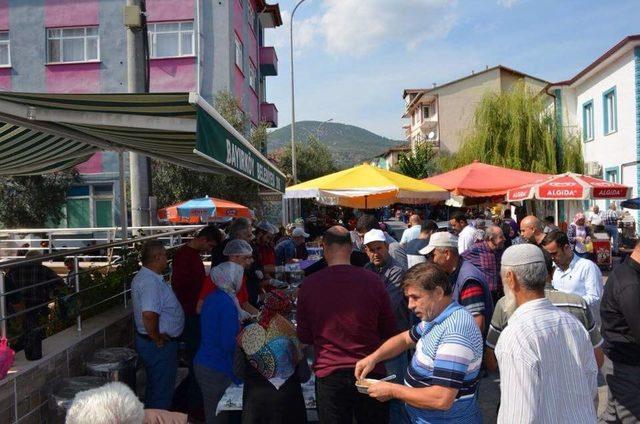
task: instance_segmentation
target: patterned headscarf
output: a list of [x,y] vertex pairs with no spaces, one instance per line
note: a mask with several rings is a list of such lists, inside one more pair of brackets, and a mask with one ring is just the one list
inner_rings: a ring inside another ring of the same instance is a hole
[[295,371],[295,367],[303,357],[300,343],[296,336],[295,326],[282,315],[287,315],[292,310],[292,302],[284,292],[277,290],[266,295],[265,306],[262,312],[258,323],[251,324],[244,328],[238,337],[238,342],[253,367],[272,384],[278,389]]
[[576,226],[578,226],[577,222],[581,219],[583,219],[585,218],[584,213],[580,212],[579,212],[575,214],[573,222]]
[[271,320],[276,314],[278,314],[284,317],[288,316],[291,312],[293,308],[293,304],[289,296],[281,290],[275,290],[270,292],[265,296],[264,303],[264,308],[261,313],[259,323],[264,329],[268,328]]

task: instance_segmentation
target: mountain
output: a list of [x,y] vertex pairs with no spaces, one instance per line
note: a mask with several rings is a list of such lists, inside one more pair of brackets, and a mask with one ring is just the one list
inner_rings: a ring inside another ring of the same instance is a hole
[[[404,141],[393,140],[373,133],[357,126],[331,122],[309,121],[296,122],[296,139],[300,141],[307,140],[310,135],[316,135],[320,141],[330,149],[338,167],[345,168],[359,164],[385,151],[390,147],[402,144]],[[267,145],[270,153],[290,144],[290,125],[269,132]]]

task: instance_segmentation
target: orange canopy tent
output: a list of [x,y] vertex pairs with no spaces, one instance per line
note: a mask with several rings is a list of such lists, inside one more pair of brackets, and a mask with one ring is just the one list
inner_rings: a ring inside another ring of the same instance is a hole
[[453,195],[468,197],[488,197],[503,196],[511,189],[527,184],[546,179],[549,175],[516,170],[482,163],[475,160],[473,163],[448,172],[424,179],[423,181],[439,186],[447,190]]
[[166,220],[172,223],[191,224],[197,224],[203,222],[207,222],[238,217],[252,218],[250,210],[245,206],[230,201],[206,196],[206,198],[194,199],[178,203],[159,210],[158,217],[161,220]]

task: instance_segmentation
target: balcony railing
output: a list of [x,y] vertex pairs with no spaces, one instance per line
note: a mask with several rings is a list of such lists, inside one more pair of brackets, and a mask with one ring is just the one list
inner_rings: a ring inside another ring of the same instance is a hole
[[268,123],[272,127],[278,127],[278,111],[275,105],[276,104],[263,102],[261,105],[261,121]]
[[274,47],[264,47],[260,47],[259,60],[260,58],[260,71],[261,75],[266,76],[274,76],[278,74],[278,60],[276,52]]
[[[162,239],[169,252],[168,256],[172,256],[171,251],[190,239],[193,232],[203,226],[193,226],[184,229],[139,237],[117,242],[106,243],[30,258],[10,260],[0,263],[0,336],[7,338],[18,350],[22,347],[20,341],[26,335],[39,331],[47,337],[75,325],[78,332],[82,332],[82,320],[100,313],[117,305],[127,305],[130,301],[131,281],[139,269],[138,250],[140,243],[154,239]],[[45,266],[53,271],[46,281],[34,281],[47,273],[41,272],[30,273],[30,269],[20,268],[34,265]],[[24,275],[19,272],[25,272],[34,279],[29,284],[24,285]],[[12,272],[20,276],[20,284],[16,284]],[[7,284],[13,280],[13,287]],[[54,271],[63,268],[64,272]]]

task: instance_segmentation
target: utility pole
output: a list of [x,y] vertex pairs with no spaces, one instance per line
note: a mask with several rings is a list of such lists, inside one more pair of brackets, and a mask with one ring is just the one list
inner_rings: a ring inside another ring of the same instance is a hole
[[[124,15],[126,30],[127,66],[128,93],[146,93],[146,58],[144,52],[144,32],[146,28],[143,24],[142,6],[143,0],[126,0]],[[132,227],[136,227],[149,225],[149,187],[148,158],[144,155],[130,151],[129,155]]]

